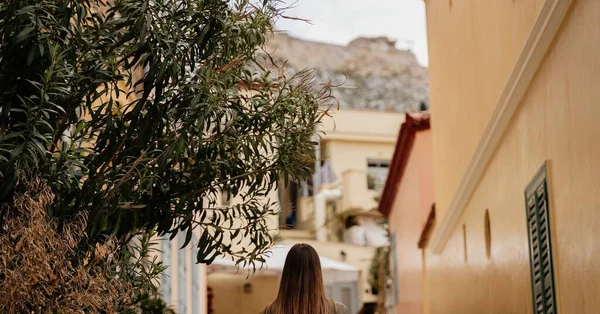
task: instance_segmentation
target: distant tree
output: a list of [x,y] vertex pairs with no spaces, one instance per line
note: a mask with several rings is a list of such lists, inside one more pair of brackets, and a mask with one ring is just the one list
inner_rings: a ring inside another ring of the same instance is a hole
[[[192,237],[192,229],[201,227],[202,235],[198,245],[198,262],[211,262],[217,253],[225,253],[250,263],[260,263],[260,256],[272,243],[266,221],[277,209],[273,201],[265,204],[260,200],[281,182],[309,177],[314,160],[313,132],[333,103],[328,85],[315,86],[311,70],[287,75],[283,64],[277,64],[261,49],[281,13],[278,0],[262,0],[254,5],[248,1],[202,0],[20,0],[0,2],[0,205],[4,210],[0,223],[5,224],[11,215],[19,215],[14,202],[16,195],[28,195],[33,182],[41,182],[51,188],[52,201],[44,206],[50,219],[56,222],[59,231],[75,217],[85,217],[85,232],[73,256],[82,256],[114,238],[119,256],[128,256],[130,239],[151,230],[174,237],[178,232],[185,232],[187,245]],[[243,202],[225,209],[217,203],[217,196],[224,188]],[[231,243],[247,237],[253,244],[238,250]],[[10,236],[0,229],[0,237]]]
[[372,258],[371,265],[369,271],[369,277],[368,281],[374,294],[378,294],[382,291],[381,283],[383,278],[383,283],[390,276],[389,255],[389,247],[382,247],[376,249],[374,254]]

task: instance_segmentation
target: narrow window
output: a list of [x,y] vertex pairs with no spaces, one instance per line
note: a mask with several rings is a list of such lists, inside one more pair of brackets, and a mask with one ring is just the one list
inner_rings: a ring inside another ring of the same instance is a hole
[[550,216],[547,177],[547,168],[545,163],[527,187],[525,191],[525,198],[529,245],[531,278],[533,305],[533,314],[557,314],[556,302],[554,274],[553,266]]
[[486,254],[488,259],[492,258],[491,257],[491,243],[492,239],[491,232],[491,223],[490,219],[489,210],[486,209],[485,214],[484,220],[485,236]]

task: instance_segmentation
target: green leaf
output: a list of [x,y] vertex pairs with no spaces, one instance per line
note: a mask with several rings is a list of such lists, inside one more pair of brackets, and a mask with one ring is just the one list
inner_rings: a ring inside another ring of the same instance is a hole
[[188,227],[186,233],[186,237],[183,244],[180,248],[181,249],[185,248],[188,244],[192,238],[193,232],[192,228],[190,227]]
[[29,38],[31,33],[35,30],[35,27],[33,26],[25,26],[27,27],[23,27],[21,31],[14,37],[14,44],[17,45]]

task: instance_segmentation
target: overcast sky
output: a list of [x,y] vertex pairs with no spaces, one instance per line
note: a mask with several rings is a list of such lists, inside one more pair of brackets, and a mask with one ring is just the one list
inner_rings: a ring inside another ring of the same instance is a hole
[[397,48],[407,48],[411,46],[419,61],[423,65],[428,66],[427,53],[427,45],[424,0],[285,0],[288,5],[295,3],[294,8],[284,14],[311,20],[312,25],[303,22],[283,19],[278,21],[276,27],[281,30],[286,30],[291,35],[298,38],[344,45],[353,39],[360,36],[386,36],[398,41]]

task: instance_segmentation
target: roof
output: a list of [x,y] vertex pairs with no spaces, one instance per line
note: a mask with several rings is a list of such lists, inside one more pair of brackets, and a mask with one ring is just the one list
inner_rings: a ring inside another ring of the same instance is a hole
[[428,113],[423,113],[413,116],[407,114],[406,120],[401,126],[395,148],[385,185],[379,202],[378,211],[387,217],[389,216],[398,188],[404,174],[417,132],[430,129],[430,117]]

